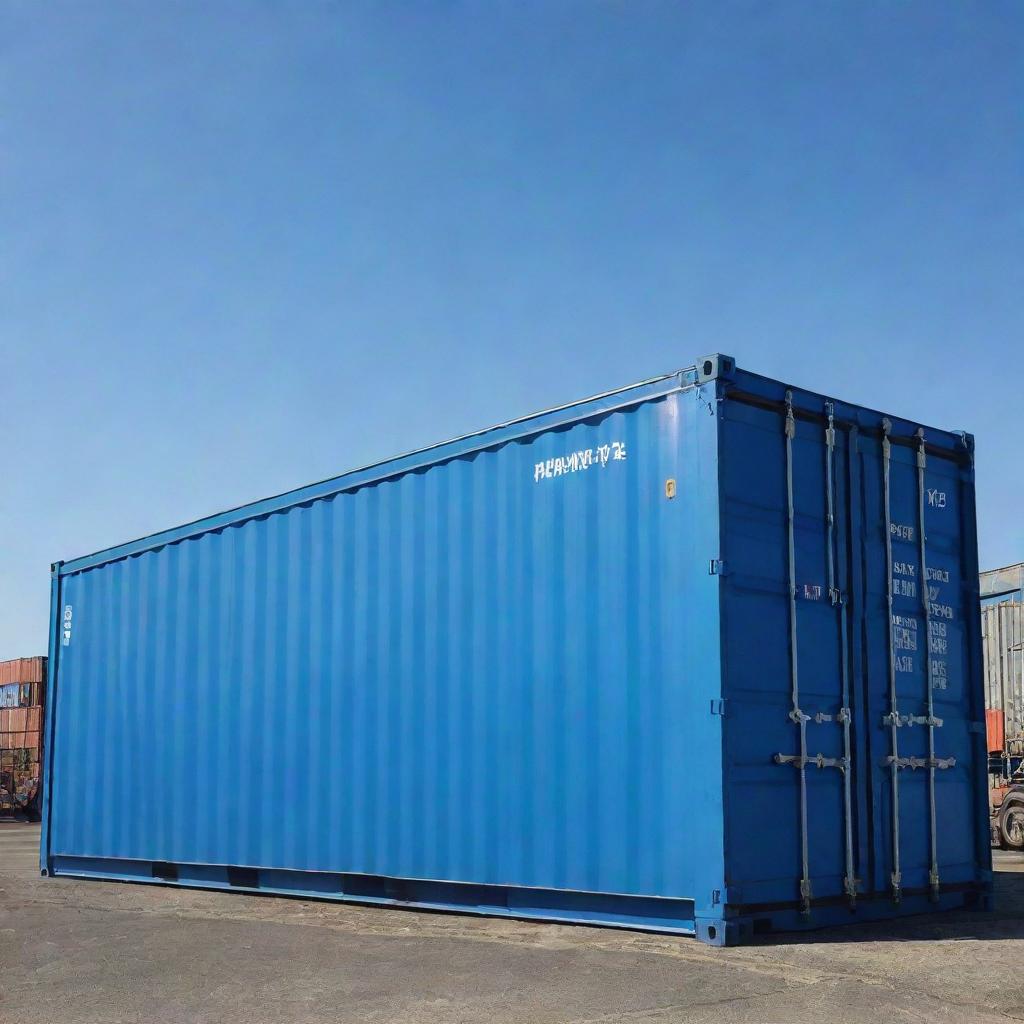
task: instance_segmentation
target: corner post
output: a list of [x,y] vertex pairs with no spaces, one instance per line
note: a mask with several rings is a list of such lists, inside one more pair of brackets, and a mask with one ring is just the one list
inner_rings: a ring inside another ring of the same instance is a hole
[[50,824],[52,801],[53,769],[53,746],[61,623],[61,572],[64,562],[58,561],[51,565],[50,612],[44,721],[44,745],[42,761],[42,776],[40,780],[41,801],[40,871],[43,876],[49,875],[52,869],[50,853]]

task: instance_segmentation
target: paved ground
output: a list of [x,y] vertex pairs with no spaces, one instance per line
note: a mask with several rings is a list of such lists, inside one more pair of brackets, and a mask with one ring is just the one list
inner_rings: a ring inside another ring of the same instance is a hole
[[993,914],[961,914],[776,939],[754,948],[711,949],[686,938],[247,896],[37,877],[37,826],[0,826],[0,1022],[217,1022],[432,1022],[696,1022],[939,1022],[1024,1020],[1024,856],[999,855],[998,910]]

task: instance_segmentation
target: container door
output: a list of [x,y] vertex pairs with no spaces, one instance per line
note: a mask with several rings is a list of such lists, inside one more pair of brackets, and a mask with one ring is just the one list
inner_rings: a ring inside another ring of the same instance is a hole
[[863,436],[858,443],[859,471],[862,476],[864,604],[860,625],[866,657],[862,678],[867,693],[871,812],[875,838],[871,851],[871,882],[875,892],[897,904],[910,894],[939,900],[943,892],[971,887],[988,858],[978,777],[985,767],[975,755],[983,728],[977,672],[978,614],[974,535],[973,480],[969,454],[930,446],[926,430],[896,429],[886,419],[878,436]]
[[838,419],[831,404],[819,402],[814,410],[796,410],[788,393],[784,402],[748,402],[731,395],[723,422],[723,545],[726,567],[724,586],[727,808],[726,825],[729,898],[755,914],[762,908],[790,908],[809,913],[816,904],[843,905],[856,902],[867,829],[868,780],[857,720],[867,716],[857,684],[853,631],[856,558],[853,553],[855,521],[850,474],[851,427]]
[[864,704],[856,692],[851,647],[852,576],[849,557],[852,524],[848,469],[849,430],[837,424],[833,403],[824,402],[821,416],[797,418],[789,391],[785,403],[786,537],[791,741],[774,755],[776,764],[794,774],[799,795],[799,902],[802,913],[809,914],[815,902],[845,900],[854,907],[860,886],[858,844],[863,830],[857,827],[858,785],[863,796],[867,781],[854,744],[855,718],[864,714]]
[[934,446],[909,423],[895,429],[875,414],[808,395],[748,396],[733,392],[722,415],[722,524],[727,878],[728,900],[752,913],[796,908],[817,922],[830,910],[891,905],[913,894],[922,910],[932,898],[976,884],[988,861],[984,775],[984,728],[978,660],[980,649],[971,455],[942,433]]

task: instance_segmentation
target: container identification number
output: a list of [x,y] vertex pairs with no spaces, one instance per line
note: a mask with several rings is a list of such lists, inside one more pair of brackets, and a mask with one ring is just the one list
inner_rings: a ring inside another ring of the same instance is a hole
[[534,482],[586,470],[594,466],[604,467],[610,462],[626,460],[626,442],[616,441],[611,443],[577,451],[565,456],[560,456],[537,462],[534,467]]

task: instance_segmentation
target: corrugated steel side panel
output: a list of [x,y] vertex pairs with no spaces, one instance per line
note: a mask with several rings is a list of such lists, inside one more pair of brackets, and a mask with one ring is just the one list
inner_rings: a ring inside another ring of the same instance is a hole
[[[283,868],[492,883],[563,890],[711,897],[713,877],[721,878],[717,720],[708,715],[709,698],[718,692],[716,590],[707,570],[717,531],[715,424],[693,393],[648,402],[110,562],[63,578],[59,606],[71,624],[59,658],[49,855]],[[553,460],[589,451],[594,464],[553,463],[568,470],[548,479]],[[668,477],[679,481],[679,498],[664,496]]]

